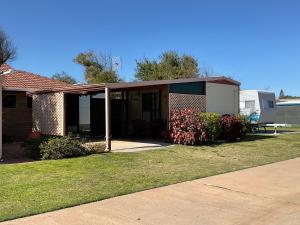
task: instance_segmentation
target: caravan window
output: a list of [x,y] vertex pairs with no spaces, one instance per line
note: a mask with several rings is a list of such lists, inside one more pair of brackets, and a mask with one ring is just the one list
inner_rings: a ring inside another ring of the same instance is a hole
[[248,109],[255,109],[255,100],[250,100],[252,101],[245,101],[245,108]]
[[267,106],[268,104],[268,108],[274,108],[274,102],[271,100],[266,102],[268,102]]

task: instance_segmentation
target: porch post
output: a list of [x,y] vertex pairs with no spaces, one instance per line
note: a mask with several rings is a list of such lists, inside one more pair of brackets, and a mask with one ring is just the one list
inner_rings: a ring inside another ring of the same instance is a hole
[[110,116],[111,112],[110,105],[110,89],[107,87],[105,87],[105,129],[106,145],[106,149],[107,151],[111,151],[111,131],[111,121]]

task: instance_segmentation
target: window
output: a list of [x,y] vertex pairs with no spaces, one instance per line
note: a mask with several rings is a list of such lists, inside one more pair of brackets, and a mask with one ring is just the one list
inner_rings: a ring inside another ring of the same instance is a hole
[[160,115],[161,111],[160,106],[160,96],[159,92],[154,92],[156,93],[144,93],[142,96],[142,106],[143,120],[150,121],[155,121],[160,119]]
[[248,109],[255,109],[255,100],[250,100],[252,101],[245,101],[245,108]]
[[16,108],[16,95],[5,95],[3,98],[3,107],[6,108]]
[[268,107],[269,108],[274,108],[274,102],[271,100],[267,101],[268,105],[267,103]]
[[32,108],[32,97],[31,96],[27,96],[27,108]]

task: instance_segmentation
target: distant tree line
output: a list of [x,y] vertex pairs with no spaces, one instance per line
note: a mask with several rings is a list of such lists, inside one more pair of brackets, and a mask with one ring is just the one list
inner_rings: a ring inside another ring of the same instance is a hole
[[284,91],[281,89],[279,96],[279,99],[293,99],[300,98],[300,96],[296,96],[286,95]]

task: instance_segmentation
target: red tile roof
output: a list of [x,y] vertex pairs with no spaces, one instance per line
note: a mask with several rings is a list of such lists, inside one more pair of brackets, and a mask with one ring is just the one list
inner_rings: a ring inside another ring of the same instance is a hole
[[24,71],[16,70],[7,65],[5,65],[0,67],[0,69],[5,68],[11,69],[13,70],[9,73],[3,74],[1,75],[3,87],[4,89],[7,88],[25,89],[32,90],[51,90],[53,91],[72,87],[73,85],[62,82],[38,75]]
[[10,65],[6,64],[4,64],[0,66],[0,74],[3,72],[7,71],[11,69],[13,69]]

